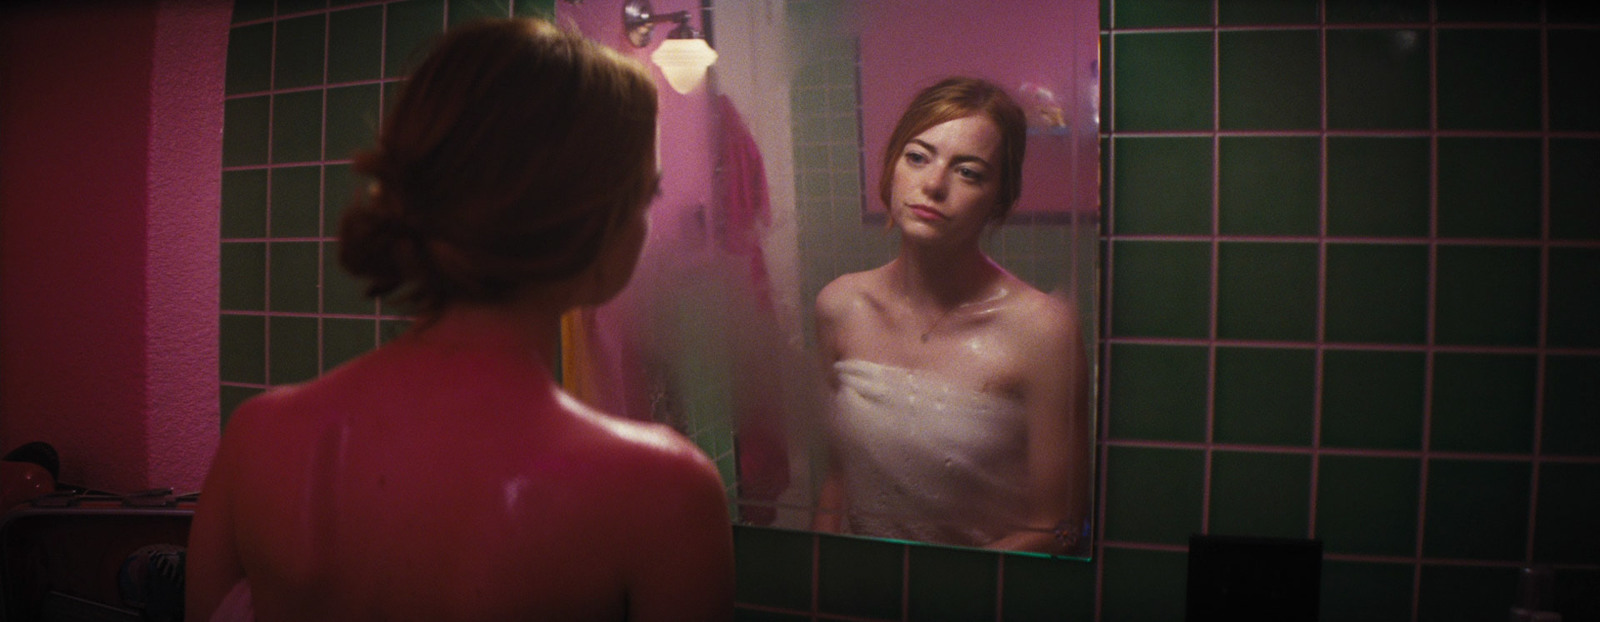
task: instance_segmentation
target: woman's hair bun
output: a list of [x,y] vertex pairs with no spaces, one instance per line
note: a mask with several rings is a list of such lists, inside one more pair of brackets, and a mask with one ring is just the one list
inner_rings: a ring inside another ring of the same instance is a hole
[[646,202],[654,184],[656,93],[649,73],[638,63],[567,29],[534,19],[489,19],[450,28],[409,78],[394,105],[388,109],[376,148],[356,156],[353,169],[375,183],[353,197],[340,226],[341,262],[350,273],[369,280],[368,295],[397,298],[427,315],[455,301],[500,302],[531,286],[576,276],[591,265],[626,215]]
[[361,192],[367,196],[355,198],[346,208],[341,218],[339,236],[339,259],[343,267],[354,275],[371,281],[365,292],[368,297],[383,297],[392,294],[400,284],[415,278],[418,261],[417,237],[404,222],[399,210],[383,204],[384,196],[376,183]]

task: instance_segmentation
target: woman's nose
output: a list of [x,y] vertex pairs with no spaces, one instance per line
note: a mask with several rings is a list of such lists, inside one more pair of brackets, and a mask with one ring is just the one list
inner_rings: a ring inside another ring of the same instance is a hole
[[945,195],[948,182],[944,171],[938,167],[930,166],[919,172],[920,178],[919,182],[926,194],[933,199],[942,199]]

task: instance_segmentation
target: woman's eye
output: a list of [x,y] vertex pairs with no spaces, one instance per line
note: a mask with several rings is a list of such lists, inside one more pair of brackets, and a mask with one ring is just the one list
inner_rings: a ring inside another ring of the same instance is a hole
[[983,180],[983,176],[982,172],[976,169],[963,167],[957,169],[957,174],[966,181],[975,182],[980,182]]
[[908,163],[915,164],[923,164],[928,161],[928,157],[923,153],[915,151],[908,151],[905,155],[905,159]]

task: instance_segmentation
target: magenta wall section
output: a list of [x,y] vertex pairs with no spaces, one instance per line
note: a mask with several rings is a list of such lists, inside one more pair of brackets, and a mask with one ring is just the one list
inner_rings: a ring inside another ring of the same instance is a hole
[[0,451],[35,439],[51,443],[62,453],[62,481],[117,492],[168,485],[180,491],[198,489],[218,435],[216,386],[217,206],[219,194],[222,70],[220,61],[195,64],[192,58],[224,58],[228,13],[200,2],[157,3],[58,3],[0,13],[0,200]]
[[147,196],[145,356],[147,370],[144,408],[148,455],[148,481],[150,486],[170,486],[181,492],[199,490],[219,436],[218,326],[219,230],[224,73],[231,3],[169,0],[161,4],[156,16],[151,78]]

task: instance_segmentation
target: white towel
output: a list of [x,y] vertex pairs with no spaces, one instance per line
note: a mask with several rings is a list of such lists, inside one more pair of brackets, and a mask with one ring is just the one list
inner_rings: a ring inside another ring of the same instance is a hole
[[841,470],[848,504],[847,530],[854,534],[980,547],[1023,526],[1027,508],[1026,483],[1027,464],[1025,412],[1017,399],[966,390],[927,373],[859,360],[846,360],[833,364],[840,385],[834,396],[830,423],[831,449]]

